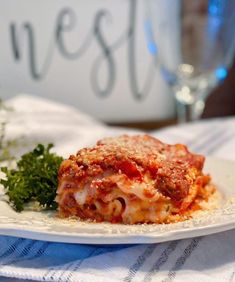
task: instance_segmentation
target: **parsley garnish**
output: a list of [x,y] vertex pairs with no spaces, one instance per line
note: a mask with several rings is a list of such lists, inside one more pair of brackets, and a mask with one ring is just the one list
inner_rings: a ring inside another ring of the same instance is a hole
[[54,201],[55,199],[58,182],[58,170],[63,158],[49,151],[54,146],[50,144],[45,147],[41,144],[38,144],[36,148],[31,152],[24,154],[18,162],[15,169],[10,169],[6,167],[2,167],[1,170],[6,174],[6,179],[1,179],[0,182],[4,187],[11,203],[13,207],[16,211],[22,211],[24,208],[24,204],[33,201],[37,201],[42,208],[49,209],[56,209],[58,204]]

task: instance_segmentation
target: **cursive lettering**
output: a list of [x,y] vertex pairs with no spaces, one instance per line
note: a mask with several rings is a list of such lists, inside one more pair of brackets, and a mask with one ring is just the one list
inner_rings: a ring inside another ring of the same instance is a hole
[[[103,10],[101,10],[96,14],[94,24],[94,34],[97,41],[101,49],[102,53],[102,55],[97,58],[94,63],[91,73],[91,80],[94,92],[99,95],[99,96],[104,97],[110,94],[114,85],[116,69],[115,66],[114,59],[108,45],[105,40],[103,35],[101,31],[102,31],[101,26],[102,22],[106,17],[110,16],[107,11]],[[98,72],[100,68],[100,63],[101,65],[102,61],[106,61],[107,73],[106,85],[102,88],[98,80]],[[102,59],[105,58],[105,60]]]
[[[34,32],[33,26],[29,23],[27,22],[23,24],[21,28],[25,33],[27,37],[28,49],[29,61],[28,59],[30,73],[33,79],[38,80],[39,80],[45,77],[49,69],[50,64],[52,60],[54,42],[52,41],[49,47],[46,57],[42,66],[41,70],[40,71],[37,65],[36,52],[36,48]],[[22,55],[21,54],[21,50],[22,46],[20,46],[19,37],[17,36],[16,29],[16,25],[15,23],[11,23],[10,28],[10,35],[12,40],[12,44],[13,56],[17,61],[21,60]]]
[[[119,38],[111,42],[106,39],[104,29],[104,24],[109,24],[112,19],[111,14],[105,9],[98,10],[94,17],[94,20],[84,40],[79,45],[75,51],[70,49],[66,40],[66,34],[75,30],[77,17],[75,13],[72,9],[67,7],[60,10],[56,18],[54,29],[44,58],[41,65],[39,62],[36,40],[40,40],[36,36],[33,24],[29,22],[25,22],[18,26],[14,22],[10,24],[9,30],[13,57],[16,62],[21,61],[23,56],[23,40],[26,41],[28,54],[28,62],[30,75],[35,80],[42,80],[47,74],[51,65],[55,48],[58,48],[60,55],[69,60],[77,60],[86,52],[94,41],[98,46],[100,51],[96,58],[94,56],[94,61],[91,67],[90,79],[92,88],[95,94],[100,97],[107,97],[112,94],[117,78],[117,67],[115,59],[115,51],[126,44],[127,50],[127,61],[129,80],[129,84],[131,92],[136,100],[142,100],[147,97],[152,85],[155,74],[155,68],[153,59],[150,63],[142,87],[140,87],[137,74],[138,66],[138,61],[136,57],[136,26],[138,7],[138,1],[134,0],[129,0],[129,5],[128,24],[126,30],[120,34]],[[105,69],[106,75],[101,78],[100,74]]]
[[137,1],[133,0],[130,0],[129,3],[130,3],[129,8],[129,26],[128,35],[129,33],[128,40],[128,62],[129,76],[130,80],[129,82],[131,90],[132,93],[137,100],[141,100],[145,98],[149,92],[151,88],[152,84],[155,74],[155,70],[154,63],[152,62],[149,67],[147,74],[146,82],[145,83],[141,91],[140,89],[139,89],[136,70],[137,70],[136,59],[136,45],[135,41],[136,29],[137,4]]
[[64,8],[59,12],[56,23],[56,29],[55,34],[57,46],[60,52],[65,58],[73,60],[78,58],[84,54],[87,49],[88,49],[90,44],[92,41],[92,32],[89,32],[85,40],[79,48],[75,51],[69,51],[65,44],[64,33],[72,31],[76,25],[76,16],[73,10],[69,8]]

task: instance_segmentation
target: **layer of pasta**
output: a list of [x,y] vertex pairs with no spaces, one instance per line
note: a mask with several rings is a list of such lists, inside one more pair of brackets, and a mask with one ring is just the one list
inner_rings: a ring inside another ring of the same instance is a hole
[[61,217],[78,217],[82,219],[90,219],[99,222],[105,221],[116,223],[134,224],[139,223],[168,223],[188,219],[194,211],[201,209],[200,202],[207,201],[216,189],[210,183],[210,176],[203,174],[204,157],[190,152],[185,145],[180,144],[172,145],[165,144],[157,139],[147,135],[130,136],[124,135],[116,138],[107,138],[97,142],[95,147],[81,149],[76,155],[72,155],[62,163],[59,172],[59,183],[56,199],[59,205],[59,213]]

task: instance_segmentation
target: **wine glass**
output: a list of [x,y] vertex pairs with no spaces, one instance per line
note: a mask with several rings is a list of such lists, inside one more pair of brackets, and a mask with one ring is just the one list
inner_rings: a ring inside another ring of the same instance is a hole
[[146,30],[149,50],[157,59],[160,66],[161,72],[164,78],[173,91],[175,96],[178,120],[180,123],[199,119],[204,109],[206,97],[217,84],[226,77],[228,69],[234,57],[235,43],[235,0],[146,0],[147,15]]

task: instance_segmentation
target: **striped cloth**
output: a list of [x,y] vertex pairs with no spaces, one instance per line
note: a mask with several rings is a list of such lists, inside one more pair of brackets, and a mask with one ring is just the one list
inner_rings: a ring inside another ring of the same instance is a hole
[[[14,282],[12,281],[64,281],[77,282],[96,281],[100,282],[121,281],[125,282],[138,281],[146,282],[153,281],[169,282],[190,281],[213,281],[230,282],[235,281],[235,229],[217,234],[197,238],[174,241],[158,244],[97,246],[87,245],[55,243],[25,239],[7,236],[0,236],[0,281]],[[77,123],[72,125],[70,120],[60,125],[60,135],[59,137],[53,131],[60,117],[56,117],[56,113],[66,112],[73,109],[39,99],[26,96],[22,96],[13,99],[9,104],[18,106],[15,114],[18,118],[11,117],[8,134],[12,137],[14,132],[19,135],[27,128],[27,134],[34,136],[36,132],[35,127],[40,129],[40,135],[53,139],[57,146],[56,151],[66,154],[74,144],[75,140],[80,140],[78,146],[82,146],[92,142],[104,135],[114,135],[129,132],[125,130],[106,127],[73,110],[74,119],[77,119]],[[183,142],[196,152],[235,160],[235,117],[226,119],[216,119],[183,126],[170,127],[163,130],[152,132],[153,135],[169,143]],[[62,142],[56,142],[63,132],[69,134],[72,128],[77,130],[70,137]],[[38,104],[43,111],[43,119],[47,120],[46,127],[42,126]],[[21,111],[21,118],[25,117],[20,130],[18,120]],[[39,111],[35,117],[35,106]]]

